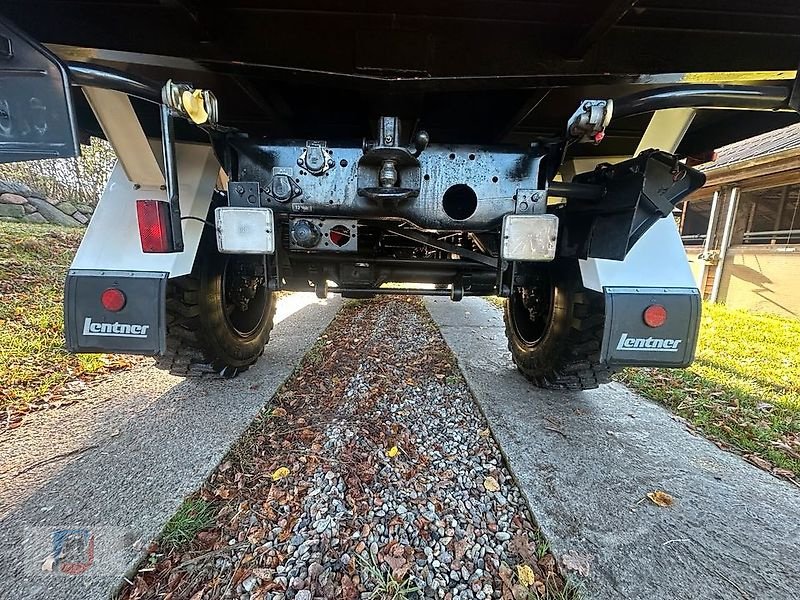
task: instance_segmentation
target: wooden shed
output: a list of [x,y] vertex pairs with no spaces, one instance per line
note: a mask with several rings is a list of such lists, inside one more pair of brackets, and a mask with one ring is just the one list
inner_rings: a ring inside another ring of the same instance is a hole
[[706,185],[680,206],[677,216],[685,248],[699,287],[707,300],[724,303],[732,307],[800,317],[800,123],[719,148],[716,153],[715,160],[698,166],[708,176]]

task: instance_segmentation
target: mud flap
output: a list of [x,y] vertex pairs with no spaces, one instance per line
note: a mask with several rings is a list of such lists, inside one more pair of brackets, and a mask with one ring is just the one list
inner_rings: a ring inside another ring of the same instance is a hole
[[[612,366],[688,367],[694,359],[700,321],[701,307],[699,291],[694,288],[643,288],[615,287],[605,289],[605,326],[600,361]],[[654,327],[647,324],[644,317],[645,311],[652,306],[663,307],[666,319],[662,325]]]
[[[67,277],[65,292],[65,332],[67,347],[71,352],[81,353],[98,352],[155,355],[164,353],[166,349],[166,287],[168,274],[161,272],[70,270]],[[103,293],[110,289],[122,292],[122,308],[116,311],[106,310],[101,299]]]

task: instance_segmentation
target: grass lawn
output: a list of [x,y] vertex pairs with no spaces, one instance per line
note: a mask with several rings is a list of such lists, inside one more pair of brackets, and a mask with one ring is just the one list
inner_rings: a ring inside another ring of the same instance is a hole
[[748,456],[751,461],[765,468],[775,467],[774,472],[779,475],[800,477],[800,320],[730,309],[722,305],[706,304],[704,308],[697,357],[694,364],[686,370],[658,369],[627,369],[617,378],[645,396],[663,403],[711,438],[719,441]]
[[[666,405],[674,412],[691,423],[708,437],[722,443],[747,456],[749,460],[780,475],[800,479],[800,320],[731,309],[722,305],[704,304],[696,362],[689,369],[626,369],[615,377],[641,394]],[[489,296],[488,301],[502,309],[503,299]]]
[[64,278],[84,230],[47,225],[37,225],[0,222],[0,346],[0,410],[8,414],[7,422],[12,422],[11,415],[38,405],[45,406],[57,401],[58,390],[66,383],[110,367],[124,366],[125,359],[93,355],[70,355],[64,348],[62,303]]

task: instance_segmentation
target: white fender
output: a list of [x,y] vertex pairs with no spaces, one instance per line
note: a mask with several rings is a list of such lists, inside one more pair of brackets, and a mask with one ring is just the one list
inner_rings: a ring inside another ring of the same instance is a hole
[[672,217],[666,217],[658,220],[636,243],[623,261],[600,259],[580,260],[580,267],[584,287],[601,292],[606,287],[647,287],[696,288],[697,284],[691,271],[676,223]]
[[[692,274],[675,220],[670,216],[659,220],[637,241],[623,262],[591,258],[579,261],[584,287],[602,292],[605,287],[646,287],[697,288],[697,284]],[[640,142],[634,155],[650,148],[657,148],[669,152],[675,152],[697,113],[694,109],[670,109],[658,111],[654,114]]]
[[[149,254],[142,253],[135,203],[138,199],[166,200],[166,192],[158,187],[137,187],[128,178],[121,162],[117,163],[98,204],[72,264],[71,269],[168,272],[171,277],[190,274],[204,225],[196,220],[182,220],[184,251],[179,253]],[[210,145],[176,143],[180,202],[182,216],[191,216],[206,219],[220,168]],[[150,141],[155,157],[161,158],[160,143]]]

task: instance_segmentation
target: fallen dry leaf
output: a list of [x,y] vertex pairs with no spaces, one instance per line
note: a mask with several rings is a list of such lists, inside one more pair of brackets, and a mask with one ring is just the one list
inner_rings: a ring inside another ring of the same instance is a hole
[[525,533],[515,533],[509,544],[509,552],[516,554],[526,563],[531,563],[536,560],[534,555],[528,535]]
[[224,486],[214,490],[214,494],[224,500],[230,499],[233,495],[233,491],[229,488]]
[[746,455],[745,458],[752,463],[758,467],[770,471],[773,467],[772,463],[758,456],[754,455]]
[[409,571],[411,566],[403,556],[398,557],[392,556],[388,556],[383,560],[389,567],[394,578],[399,581],[403,579],[408,571]]
[[511,569],[504,563],[500,565],[498,573],[499,576],[504,585],[510,589],[513,586],[512,573]]
[[488,438],[490,435],[490,431],[489,427],[479,431],[478,433],[481,438]]
[[790,470],[782,468],[776,468],[772,471],[774,475],[783,477],[791,479],[795,478],[794,472]]
[[647,496],[652,502],[658,506],[663,507],[670,507],[673,503],[673,497],[669,494],[660,490],[648,493]]
[[591,555],[578,553],[574,550],[562,555],[561,559],[565,570],[574,572],[586,578],[589,574],[592,557]]
[[494,477],[489,476],[485,478],[483,483],[486,490],[490,492],[496,492],[500,490],[500,485]]
[[277,407],[273,409],[271,413],[273,417],[286,417],[287,415],[287,410],[281,407]]
[[512,592],[513,600],[527,600],[528,596],[528,588],[521,584],[517,583],[512,586]]
[[284,478],[290,474],[289,468],[282,466],[275,470],[272,475],[272,481],[278,481]]
[[386,453],[388,457],[392,458],[396,457],[399,451],[398,447],[396,446],[392,446]]
[[523,586],[528,587],[534,585],[535,581],[535,577],[533,571],[529,565],[517,565],[517,576],[519,581]]

